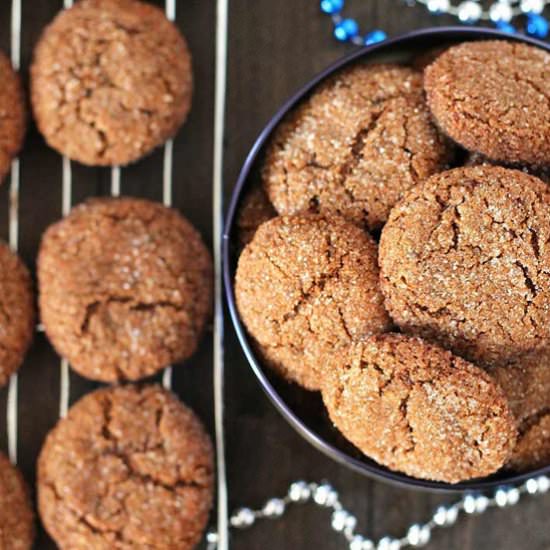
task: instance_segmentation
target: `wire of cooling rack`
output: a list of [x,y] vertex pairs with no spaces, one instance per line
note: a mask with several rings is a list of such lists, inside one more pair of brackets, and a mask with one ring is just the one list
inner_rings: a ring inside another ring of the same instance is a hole
[[[10,459],[13,463],[17,463],[18,431],[18,376],[16,372],[11,376],[9,384],[6,415],[7,419],[8,451]],[[9,244],[12,250],[17,252],[19,237],[19,200],[20,168],[19,159],[13,159],[11,166],[9,204]],[[18,71],[20,67],[21,47],[21,0],[12,0],[11,13],[11,41],[10,48],[11,60],[14,70]]]

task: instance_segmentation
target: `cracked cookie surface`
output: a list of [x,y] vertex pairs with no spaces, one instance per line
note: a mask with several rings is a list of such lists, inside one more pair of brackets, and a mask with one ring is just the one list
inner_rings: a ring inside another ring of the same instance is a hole
[[278,217],[261,225],[250,244],[243,251],[239,259],[235,286],[237,305],[244,323],[255,341],[262,357],[270,366],[286,378],[312,390],[319,389],[322,377],[331,367],[331,362],[352,342],[389,329],[390,320],[383,306],[383,298],[379,288],[376,244],[368,234],[350,222],[338,216],[304,215]]
[[88,165],[123,165],[137,160],[174,135],[186,117],[191,105],[192,87],[191,57],[184,38],[159,8],[137,0],[82,0],[69,9],[61,12],[45,30],[35,50],[31,73],[31,98],[37,125],[50,146],[73,159]]
[[387,309],[396,323],[403,331],[434,340],[455,353],[482,365],[501,364],[521,354],[545,346],[550,336],[550,191],[545,182],[519,171],[490,166],[481,166],[451,170],[434,176],[412,190],[393,210],[381,236],[379,254],[382,288]]
[[34,516],[28,488],[20,472],[10,462],[6,456],[0,453],[0,549],[5,550],[31,550],[34,537]]
[[454,483],[491,474],[499,469],[509,457],[516,438],[514,419],[502,391],[490,376],[481,369],[443,349],[416,338],[407,337],[399,334],[385,334],[372,337],[365,342],[351,348],[347,358],[325,378],[322,395],[332,421],[345,437],[368,456],[386,467],[416,477]]
[[511,163],[550,164],[550,53],[540,48],[515,42],[499,41],[469,42],[449,48],[426,68],[424,81],[428,103],[437,121],[446,133],[467,149],[479,152],[493,159]]
[[550,464],[550,350],[546,348],[522,356],[507,364],[490,368],[488,372],[492,375],[503,390],[508,400],[516,420],[518,431],[518,442],[507,465],[511,469],[518,471],[532,470]]
[[208,519],[212,501],[213,481],[213,453],[210,439],[196,415],[172,394],[157,386],[119,386],[93,392],[79,401],[48,435],[38,461],[38,508],[44,525],[61,550],[123,550],[132,548],[174,550],[186,550],[194,548],[201,538]]
[[131,198],[91,200],[77,207],[65,218],[50,227],[43,237],[38,257],[39,303],[42,320],[47,335],[58,352],[68,359],[74,369],[84,376],[101,381],[134,380],[151,375],[164,367],[187,358],[195,351],[211,308],[212,269],[210,255],[197,231],[177,211],[149,201]]
[[2,84],[0,87],[0,182],[2,181],[10,169],[12,159],[16,156],[22,145],[24,137],[26,125],[25,115],[24,96],[19,76],[13,69],[10,61],[4,53],[0,51],[0,81]]
[[0,387],[7,383],[10,376],[19,368],[30,345],[33,337],[35,326],[35,308],[31,277],[26,267],[17,255],[11,251],[6,243],[0,242]]
[[423,98],[422,74],[409,68],[393,65],[358,65],[339,73],[324,83],[278,127],[268,148],[262,174],[266,192],[279,214],[292,214],[308,211],[341,215],[371,230],[379,229],[386,220],[391,208],[405,191],[421,180],[445,168],[450,159],[450,145],[431,122],[431,116]]

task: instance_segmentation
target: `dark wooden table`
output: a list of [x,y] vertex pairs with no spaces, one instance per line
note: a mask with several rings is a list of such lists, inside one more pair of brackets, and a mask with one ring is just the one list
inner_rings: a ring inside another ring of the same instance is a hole
[[[242,505],[259,506],[268,497],[284,494],[290,482],[297,479],[316,480],[327,479],[339,490],[343,503],[357,514],[360,531],[377,538],[386,534],[401,536],[411,522],[426,520],[436,506],[450,498],[398,489],[360,477],[319,454],[289,427],[266,399],[248,366],[228,321],[226,325],[226,427],[230,509]],[[287,96],[325,66],[351,49],[332,40],[330,21],[319,13],[318,0],[230,0],[228,48],[229,52],[226,133],[224,148],[226,200],[229,196],[241,164],[259,130]],[[212,244],[212,171],[215,23],[215,0],[179,0],[176,21],[188,39],[194,58],[196,89],[192,114],[174,143],[174,203],[199,228],[208,243]],[[510,510],[490,511],[481,517],[462,518],[454,528],[435,533],[430,548],[451,549],[550,549],[550,532],[546,519],[550,509],[550,496],[528,499]],[[38,335],[19,376],[18,441],[19,463],[29,483],[33,484],[35,459],[45,435],[58,417],[60,378],[59,360],[42,334]],[[42,230],[61,216],[61,158],[46,146],[32,126],[21,158],[20,251],[27,264],[33,268]],[[232,536],[232,547],[241,550],[316,549],[323,550],[345,548],[342,538],[330,530],[328,512],[309,506],[293,508],[282,521],[266,521]],[[174,386],[178,394],[202,416],[213,434],[212,361],[212,332],[206,334],[200,350],[189,362],[174,369]],[[379,26],[392,35],[419,27],[449,23],[450,19],[429,17],[422,8],[406,8],[397,0],[354,1],[348,6],[365,28]],[[162,149],[145,160],[122,170],[122,193],[162,200]],[[61,0],[23,1],[22,57],[25,80],[33,46],[44,26],[61,7]],[[80,202],[90,195],[109,195],[110,170],[86,168],[73,164],[73,203]],[[9,50],[10,1],[0,1],[0,48]],[[0,236],[7,239],[9,194],[7,181],[0,189]],[[0,449],[7,450],[6,413],[7,388],[0,390]],[[71,373],[71,403],[96,386]],[[41,550],[55,547],[41,531],[35,547]]]

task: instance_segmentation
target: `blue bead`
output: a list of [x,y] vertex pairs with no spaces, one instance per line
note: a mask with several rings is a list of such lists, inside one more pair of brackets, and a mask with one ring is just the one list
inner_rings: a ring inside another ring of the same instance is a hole
[[500,21],[496,23],[496,27],[501,31],[508,33],[513,34],[516,32],[516,28],[511,24],[507,22],[501,21]]
[[383,30],[377,29],[368,33],[365,37],[364,43],[368,46],[369,45],[377,43],[382,41],[386,39],[387,35]]
[[529,13],[527,20],[527,28],[526,26],[527,33],[538,38],[545,38],[548,36],[550,29],[550,25],[547,19],[541,15],[533,13]]
[[320,5],[321,10],[325,13],[330,15],[338,13],[343,10],[344,4],[344,0],[321,0]]
[[345,41],[357,35],[359,31],[359,27],[355,20],[351,19],[344,19],[334,27],[334,35],[337,40],[341,41]]

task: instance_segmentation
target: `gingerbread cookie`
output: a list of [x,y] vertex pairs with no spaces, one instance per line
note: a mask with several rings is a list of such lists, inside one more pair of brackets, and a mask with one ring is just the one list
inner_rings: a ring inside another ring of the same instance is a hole
[[7,244],[0,242],[0,387],[7,383],[11,375],[19,368],[30,345],[33,337],[35,326],[35,309],[31,277],[26,267],[17,255],[11,251]]
[[331,368],[331,361],[342,353],[354,341],[359,341],[372,334],[387,330],[390,324],[379,288],[376,244],[362,229],[340,217],[309,214],[278,217],[261,225],[250,244],[244,249],[239,260],[235,286],[237,305],[243,321],[267,363],[286,378],[312,390],[318,389],[325,372]]
[[477,363],[484,364],[501,364],[531,350],[545,346],[550,336],[550,319],[547,313],[550,306],[550,255],[546,245],[550,238],[550,188],[540,180],[519,171],[490,166],[454,169],[434,176],[411,191],[393,210],[381,236],[379,255],[382,285],[387,309],[398,326],[405,332],[426,337]]
[[337,74],[324,83],[278,127],[267,151],[263,172],[264,187],[276,210],[281,214],[293,214],[307,211],[341,215],[371,230],[380,228],[386,220],[390,210],[405,191],[425,178],[444,169],[450,159],[450,145],[432,124],[430,112],[424,102],[421,74],[409,68],[392,65],[356,65]]
[[195,547],[201,538],[207,522],[212,501],[213,483],[213,452],[210,440],[198,418],[172,394],[157,386],[123,386],[99,390],[81,399],[48,435],[38,461],[38,506],[43,525],[61,550],[159,548],[189,550]]
[[377,335],[351,349],[348,357],[326,379],[321,393],[331,419],[344,436],[368,456],[391,469],[400,471],[415,477],[454,483],[491,474],[498,470],[508,459],[515,442],[515,422],[502,391],[486,372],[449,352],[418,339],[396,334]]
[[22,475],[10,462],[7,457],[0,453],[0,549],[5,550],[31,550],[34,537],[34,517],[28,489]]
[[0,82],[2,82],[0,89],[0,183],[9,171],[13,159],[18,153],[21,148],[24,137],[26,125],[25,115],[24,96],[19,76],[13,69],[9,59],[0,51]]
[[73,368],[85,377],[103,381],[136,380],[153,374],[164,367],[187,358],[195,351],[211,308],[212,268],[210,255],[197,231],[177,211],[149,201],[131,198],[91,200],[75,208],[68,216],[49,228],[43,237],[38,257],[39,302],[42,320],[47,335],[58,352],[69,360]]
[[174,135],[187,116],[191,104],[192,88],[191,58],[185,41],[174,24],[167,20],[162,10],[148,3],[135,0],[80,0],[70,9],[62,11],[45,30],[35,50],[31,73],[31,98],[37,125],[50,146],[73,159],[88,165],[123,165],[139,159]]
[[550,164],[550,53],[540,48],[511,41],[465,42],[449,48],[426,69],[424,83],[427,94],[428,103],[438,123],[446,133],[467,149],[481,153],[492,159],[509,163]]
[[270,202],[263,188],[259,185],[254,185],[245,195],[236,220],[238,231],[238,240],[242,247],[251,241],[258,227],[263,223],[275,217],[277,214],[273,206]]

